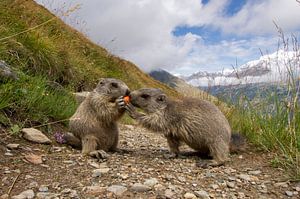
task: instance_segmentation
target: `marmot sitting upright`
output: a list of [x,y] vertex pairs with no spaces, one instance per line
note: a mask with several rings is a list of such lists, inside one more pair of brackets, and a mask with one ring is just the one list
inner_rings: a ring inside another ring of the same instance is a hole
[[111,78],[104,78],[99,81],[97,86],[78,107],[74,115],[70,119],[69,125],[70,133],[63,135],[63,140],[68,144],[82,149],[82,153],[101,158],[103,151],[113,151],[117,150],[119,130],[116,121],[125,113],[125,109],[118,106],[116,99],[121,96],[127,95],[129,94],[129,90],[126,84],[119,80]]

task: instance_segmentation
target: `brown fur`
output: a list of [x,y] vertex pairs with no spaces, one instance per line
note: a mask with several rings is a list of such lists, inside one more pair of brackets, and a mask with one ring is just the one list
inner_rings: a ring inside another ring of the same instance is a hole
[[98,150],[111,151],[117,150],[119,130],[118,132],[117,120],[124,114],[124,109],[120,109],[116,103],[116,99],[121,96],[129,94],[129,89],[122,81],[110,78],[104,78],[106,79],[101,79],[97,86],[78,107],[74,115],[70,119],[69,128],[71,133],[65,135],[66,142],[75,147],[82,149],[82,153],[87,154]]
[[231,129],[229,124],[223,113],[213,104],[207,101],[203,100],[189,98],[185,98],[179,101],[171,100],[159,89],[141,89],[132,92],[130,95],[132,104],[142,109],[145,113],[140,113],[135,111],[132,106],[128,105],[126,108],[129,114],[139,122],[143,126],[154,131],[163,133],[167,140],[171,152],[178,154],[180,143],[183,142],[195,150],[204,153],[209,153],[213,158],[212,162],[209,165],[215,166],[223,164],[228,159],[229,151],[229,146],[231,138]]

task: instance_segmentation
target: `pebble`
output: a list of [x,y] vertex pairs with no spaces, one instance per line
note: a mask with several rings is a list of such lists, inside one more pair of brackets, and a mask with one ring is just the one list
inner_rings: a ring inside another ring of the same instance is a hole
[[287,182],[277,182],[279,183],[275,183],[274,186],[277,187],[282,187],[287,188],[288,186]]
[[8,194],[4,194],[0,196],[0,199],[8,199],[9,197],[9,195]]
[[151,178],[146,180],[145,181],[143,184],[149,187],[154,187],[158,182],[159,181],[155,178]]
[[109,187],[108,186],[107,191],[108,191],[113,193],[118,196],[122,196],[123,193],[127,191],[127,188],[123,186],[119,185],[113,185]]
[[215,184],[211,184],[210,187],[214,189],[218,189],[219,187],[219,185]]
[[236,187],[234,186],[236,185],[232,182],[228,182],[226,183],[227,187],[232,188]]
[[86,190],[87,194],[98,195],[104,192],[105,192],[106,188],[105,187],[97,186],[87,186],[89,187],[84,187],[83,190]]
[[136,183],[132,185],[130,189],[135,192],[145,192],[151,190],[151,188],[150,187],[140,183]]
[[59,194],[52,193],[48,192],[38,192],[36,195],[38,199],[53,199],[59,196]]
[[249,175],[245,174],[242,174],[238,175],[239,178],[246,181],[251,181],[251,177]]
[[196,196],[200,198],[201,199],[209,199],[209,195],[206,191],[202,190],[198,191],[195,191]]
[[164,195],[166,198],[170,199],[174,198],[175,193],[170,189],[166,189]]
[[32,182],[28,185],[29,186],[27,187],[32,189],[33,188],[37,188],[39,186],[37,182],[35,181]]
[[8,156],[13,156],[13,154],[9,152],[7,152],[3,155]]
[[285,191],[285,194],[290,197],[292,197],[294,195],[292,191]]
[[192,193],[187,192],[187,193],[184,194],[184,198],[189,199],[196,199],[197,197]]
[[262,173],[260,170],[256,170],[254,171],[249,171],[248,173],[251,175],[258,175]]
[[47,186],[40,186],[39,189],[40,192],[48,192],[48,190],[49,190]]
[[35,194],[33,190],[29,189],[31,190],[27,190],[22,192],[18,195],[12,197],[12,199],[30,199],[34,198]]
[[7,144],[6,146],[7,148],[12,150],[17,149],[19,148],[20,144],[16,144],[12,143],[11,144]]

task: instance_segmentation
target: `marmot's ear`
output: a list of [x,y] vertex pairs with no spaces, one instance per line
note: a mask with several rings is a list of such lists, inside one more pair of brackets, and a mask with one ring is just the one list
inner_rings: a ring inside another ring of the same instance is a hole
[[165,94],[161,94],[155,99],[160,102],[165,102],[166,100],[166,95]]

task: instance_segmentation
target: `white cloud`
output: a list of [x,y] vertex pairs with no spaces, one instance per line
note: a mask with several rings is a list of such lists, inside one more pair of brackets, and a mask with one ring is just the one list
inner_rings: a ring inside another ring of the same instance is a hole
[[[259,47],[263,50],[275,48],[277,41],[275,28],[272,20],[275,20],[285,31],[293,31],[300,28],[300,6],[293,0],[276,0],[250,1],[236,15],[229,17],[224,16],[224,10],[230,0],[211,0],[207,5],[202,5],[200,0],[142,0],[138,1],[134,0],[91,0],[87,1],[81,0],[69,0],[66,5],[80,3],[82,8],[71,15],[69,19],[64,19],[69,23],[79,29],[86,28],[88,31],[88,36],[94,41],[100,44],[115,54],[136,63],[139,67],[146,71],[158,68],[164,68],[174,73],[187,74],[195,72],[199,70],[218,70],[236,63],[234,61],[236,57],[242,64],[251,59],[259,58]],[[225,34],[238,35],[251,35],[250,39],[232,40],[224,40],[217,44],[207,44],[201,36],[190,33],[177,37],[172,34],[175,28],[179,26],[202,26],[204,25],[218,29]],[[61,7],[63,1],[59,0],[37,0],[37,2],[42,2],[51,10]],[[69,20],[75,18],[86,22],[84,28],[82,23],[77,24]],[[273,35],[265,38],[266,34]]]

